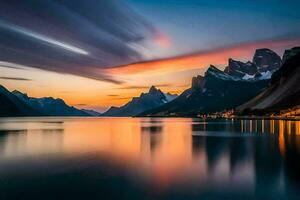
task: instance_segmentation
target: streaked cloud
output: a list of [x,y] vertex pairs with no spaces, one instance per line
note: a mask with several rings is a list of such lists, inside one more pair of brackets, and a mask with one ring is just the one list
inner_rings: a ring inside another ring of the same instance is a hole
[[19,77],[5,77],[1,76],[0,79],[7,80],[23,81],[32,81],[32,79],[23,78]]
[[106,96],[111,97],[118,97],[120,95],[114,94],[109,94]]
[[90,54],[88,52],[84,50],[67,43],[61,42],[52,38],[42,35],[18,26],[1,21],[0,22],[0,27],[5,28],[3,29],[8,29],[13,31],[24,35],[35,39],[40,40],[47,43],[51,44],[69,51],[80,54],[86,55]]
[[151,40],[156,35],[156,31],[154,27],[144,19],[128,7],[123,1],[113,0],[51,0],[37,1],[33,0],[19,1],[4,0],[0,2],[0,61],[10,63],[27,66],[60,73],[71,74],[116,84],[121,84],[125,81],[116,78],[106,73],[103,69],[112,66],[144,60],[143,57],[139,52],[136,47],[144,45],[142,41]]
[[148,86],[125,86],[123,87],[118,88],[121,89],[126,89],[124,90],[133,89],[146,89],[150,87]]
[[134,97],[118,97],[110,99],[111,100],[129,100],[133,98]]
[[[150,87],[149,85],[145,86],[141,85],[128,85],[130,86],[125,86],[118,88],[121,89],[127,89],[125,90],[130,89],[149,89]],[[168,87],[171,85],[169,84],[156,84],[153,86],[158,87]]]
[[26,66],[15,64],[16,63],[4,62],[0,61],[0,67],[14,69],[23,70],[27,67]]

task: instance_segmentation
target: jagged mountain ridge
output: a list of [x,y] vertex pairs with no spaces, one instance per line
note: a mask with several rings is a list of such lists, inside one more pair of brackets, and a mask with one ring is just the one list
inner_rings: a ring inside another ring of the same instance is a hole
[[282,64],[282,61],[279,55],[278,55],[273,51],[269,49],[265,48],[261,49],[256,50],[254,55],[252,61],[247,61],[246,63],[232,59],[232,58],[229,59],[228,64],[224,71],[225,72],[230,75],[235,77],[248,80],[249,79],[270,79],[273,72],[274,72],[279,69]]
[[143,93],[138,97],[134,97],[131,101],[124,105],[120,107],[111,107],[109,110],[102,114],[102,116],[134,116],[143,112],[147,110],[152,109],[159,106],[171,101],[178,96],[176,95],[172,95],[168,93],[166,94],[164,93],[160,90],[153,86],[149,89],[149,93]]

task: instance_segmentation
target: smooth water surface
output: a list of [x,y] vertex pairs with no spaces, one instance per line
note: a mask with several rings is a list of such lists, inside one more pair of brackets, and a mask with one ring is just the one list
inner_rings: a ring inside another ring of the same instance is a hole
[[0,199],[299,199],[300,191],[300,122],[296,121],[240,120],[229,120],[203,121],[198,119],[162,118],[11,118],[0,118]]

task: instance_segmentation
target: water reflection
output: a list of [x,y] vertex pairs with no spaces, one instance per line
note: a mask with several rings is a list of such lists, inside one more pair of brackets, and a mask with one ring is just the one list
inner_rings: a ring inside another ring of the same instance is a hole
[[[9,173],[5,176],[9,179],[17,173],[37,175],[36,168],[45,173],[50,173],[48,167],[51,166],[51,173],[59,168],[65,169],[56,173],[67,173],[77,171],[84,171],[79,179],[90,180],[92,176],[100,178],[108,174],[124,177],[129,185],[138,185],[136,191],[158,198],[171,198],[173,194],[191,197],[204,195],[217,198],[221,195],[257,197],[255,196],[267,196],[276,199],[291,199],[297,196],[300,183],[300,121],[252,120],[234,120],[204,121],[197,119],[121,118],[30,118],[8,119],[2,118],[0,122],[0,176]],[[33,160],[47,161],[47,167],[36,162]],[[57,167],[58,160],[67,162]],[[108,169],[112,170],[103,174],[99,172]],[[29,168],[23,169],[21,165],[29,165]],[[95,192],[101,192],[101,188],[96,187]],[[21,166],[17,168],[11,168],[7,166]],[[85,178],[85,173],[92,173]],[[85,184],[93,184],[89,181]],[[95,185],[100,184],[96,180]]]
[[0,120],[0,156],[3,158],[1,160],[5,161],[5,159],[12,158],[16,158],[24,156],[45,154],[55,153],[60,151],[63,145],[63,122],[53,122],[52,120],[46,121],[41,121],[19,120],[15,121],[11,119],[4,119],[6,118]]

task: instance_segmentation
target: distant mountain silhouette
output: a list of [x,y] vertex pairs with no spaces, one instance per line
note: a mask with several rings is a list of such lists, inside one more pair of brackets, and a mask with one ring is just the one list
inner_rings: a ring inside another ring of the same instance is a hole
[[296,106],[300,106],[300,47],[296,47],[285,51],[283,58],[283,64],[281,68],[273,74],[271,81],[271,85],[265,90],[257,96],[246,103],[242,105],[237,108],[237,112],[241,114],[261,114],[278,113],[282,110],[286,109],[290,109]]
[[55,99],[51,97],[36,98],[30,97],[23,93],[16,90],[12,92],[9,91],[4,87],[0,85],[0,116],[91,116],[91,114],[81,110],[74,108],[76,107],[69,106],[61,99]]
[[166,94],[164,93],[160,90],[153,86],[149,89],[149,93],[143,93],[138,97],[134,97],[131,101],[124,105],[120,107],[111,107],[109,110],[102,114],[102,116],[134,116],[147,110],[157,107],[166,103],[176,98],[178,96],[176,95],[172,95],[168,93]]
[[67,105],[63,100],[58,98],[56,99],[52,97],[46,97],[40,98],[28,97],[27,94],[20,92],[15,90],[11,93],[20,99],[22,101],[32,108],[39,111],[41,115],[50,116],[87,116],[91,115],[87,113],[74,107]]
[[21,100],[16,96],[9,91],[4,87],[1,84],[0,86],[0,115],[1,117],[8,116],[6,117],[19,116],[37,116],[42,114],[38,111],[34,109]]
[[219,111],[226,109],[232,109],[252,98],[262,91],[268,84],[270,80],[244,80],[230,75],[220,70],[213,66],[210,66],[206,72],[204,77],[200,76],[194,77],[192,81],[192,87],[186,90],[178,97],[174,100],[159,107],[143,112],[138,116],[195,116],[198,114]]

